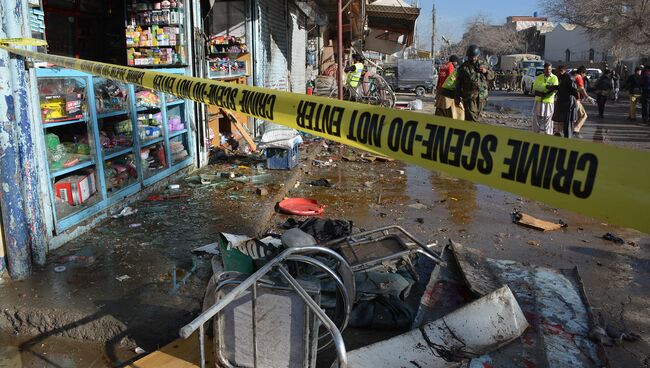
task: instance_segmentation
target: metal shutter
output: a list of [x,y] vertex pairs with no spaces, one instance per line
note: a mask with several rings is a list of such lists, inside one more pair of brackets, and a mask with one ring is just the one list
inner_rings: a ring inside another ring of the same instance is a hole
[[262,66],[261,71],[263,75],[262,79],[264,87],[280,90],[289,91],[288,75],[289,35],[288,36],[287,23],[286,4],[285,0],[259,0],[260,28],[258,41],[261,48],[260,52],[261,60],[258,61]]
[[291,79],[291,92],[306,93],[306,50],[307,46],[306,17],[296,6],[292,5],[288,8],[290,9],[292,38],[291,41],[291,71],[290,75]]

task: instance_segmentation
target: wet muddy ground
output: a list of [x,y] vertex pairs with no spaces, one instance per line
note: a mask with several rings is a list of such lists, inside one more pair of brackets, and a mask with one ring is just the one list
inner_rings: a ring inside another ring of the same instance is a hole
[[[0,328],[8,337],[18,335],[23,339],[34,339],[48,346],[58,345],[58,336],[86,341],[70,351],[69,359],[78,359],[77,355],[92,356],[98,342],[106,364],[96,361],[97,366],[115,366],[134,356],[136,346],[150,352],[178,337],[178,329],[191,320],[201,309],[204,290],[211,273],[210,257],[192,254],[192,249],[217,241],[218,231],[254,235],[265,231],[275,204],[302,173],[300,167],[290,171],[268,171],[260,160],[234,159],[221,163],[216,163],[177,182],[180,188],[162,190],[153,198],[134,203],[131,207],[137,212],[125,217],[108,220],[48,255],[48,263],[29,280],[0,284]],[[302,162],[309,162],[310,151],[320,149],[320,142],[303,145],[301,152]],[[86,364],[66,364],[60,367],[84,367]],[[257,194],[258,187],[268,192],[262,196]],[[27,360],[34,354],[23,354]]]

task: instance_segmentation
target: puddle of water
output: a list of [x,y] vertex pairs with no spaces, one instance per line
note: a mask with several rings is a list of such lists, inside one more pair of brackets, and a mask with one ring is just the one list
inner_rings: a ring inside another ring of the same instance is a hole
[[417,201],[426,205],[439,208],[441,200],[448,212],[450,220],[454,223],[460,225],[464,225],[469,223],[473,220],[473,215],[479,208],[477,201],[477,186],[470,182],[460,179],[455,178],[436,172],[429,171],[419,167],[410,165],[405,167],[405,173],[407,177],[406,187],[405,191],[411,202]]
[[[42,339],[31,339],[27,337],[19,337],[0,331],[0,368],[41,368],[45,367],[60,368],[85,367],[90,368],[107,368],[113,366],[104,353],[104,346],[98,343],[79,341],[50,336]],[[121,348],[116,352],[119,358],[128,359],[134,354],[125,348]]]
[[417,201],[424,204],[431,205],[436,199],[436,197],[428,184],[433,174],[432,172],[418,167],[409,165],[405,167],[406,183],[406,194],[410,199],[412,201]]

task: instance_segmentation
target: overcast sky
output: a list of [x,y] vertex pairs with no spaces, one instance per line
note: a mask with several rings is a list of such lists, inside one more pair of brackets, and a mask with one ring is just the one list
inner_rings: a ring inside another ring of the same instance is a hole
[[[436,34],[436,44],[438,49],[440,42],[441,34],[453,41],[458,41],[462,36],[467,21],[479,14],[486,14],[494,24],[503,24],[507,16],[516,15],[532,15],[536,11],[543,16],[543,11],[536,0],[494,0],[490,1],[472,0],[418,0],[421,10],[417,25],[418,33],[418,48],[425,50],[430,50],[431,26],[431,16],[432,4],[435,3],[437,15]],[[412,4],[412,0],[404,0]]]

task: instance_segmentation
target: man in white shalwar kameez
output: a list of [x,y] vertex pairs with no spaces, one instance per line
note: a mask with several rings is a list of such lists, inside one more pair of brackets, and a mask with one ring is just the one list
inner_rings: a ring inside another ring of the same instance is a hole
[[533,84],[533,88],[535,95],[535,102],[533,110],[533,122],[532,127],[534,132],[539,132],[550,135],[553,135],[553,123],[552,118],[554,110],[554,101],[559,83],[557,76],[552,73],[552,65],[549,63],[545,63],[543,73],[537,76]]

